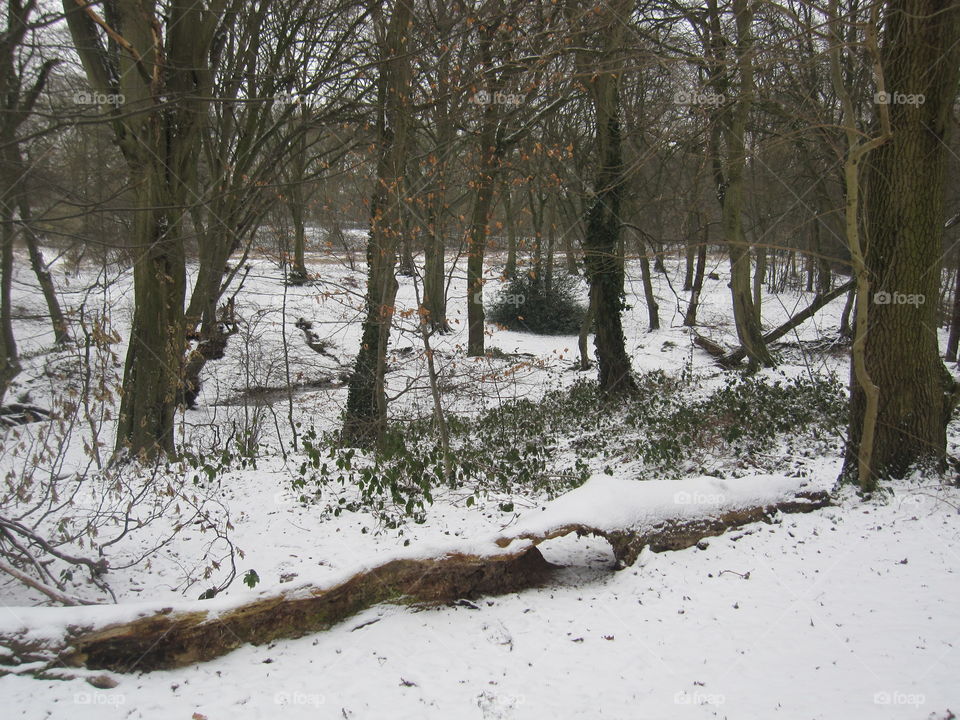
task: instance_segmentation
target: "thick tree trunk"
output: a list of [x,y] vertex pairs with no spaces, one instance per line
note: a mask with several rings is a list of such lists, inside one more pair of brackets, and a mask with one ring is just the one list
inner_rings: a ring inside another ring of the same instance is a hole
[[136,203],[132,249],[134,260],[134,314],[126,359],[116,442],[117,450],[149,456],[160,450],[171,455],[175,452],[174,428],[184,346],[185,259],[179,224],[171,219],[163,208],[168,205],[169,197],[164,191],[164,168],[158,164],[149,163],[132,170]]
[[622,326],[622,314],[624,307],[624,271],[623,258],[618,254],[623,165],[620,144],[619,105],[615,79],[601,75],[595,81],[595,98],[599,118],[597,131],[601,154],[601,165],[596,184],[596,200],[588,213],[584,252],[585,275],[590,286],[591,303],[595,309],[594,325],[600,387],[609,394],[635,393],[636,385],[631,374],[631,364],[625,348],[625,339]]
[[366,311],[360,347],[350,381],[343,430],[344,442],[351,446],[370,447],[382,444],[387,425],[387,404],[385,390],[386,358],[398,284],[395,273],[397,250],[404,227],[401,195],[408,152],[410,117],[408,104],[411,82],[410,59],[407,52],[413,6],[409,0],[396,0],[380,54],[380,88],[379,153],[377,182],[371,202],[371,220],[367,254],[368,272]]
[[578,55],[578,70],[587,79],[595,111],[598,165],[594,188],[594,198],[586,218],[586,230],[583,244],[585,276],[590,286],[590,299],[594,312],[595,343],[600,388],[609,395],[634,394],[637,390],[626,348],[622,322],[622,313],[625,306],[624,289],[624,261],[621,248],[621,212],[624,181],[624,169],[621,137],[618,57],[628,3],[618,2],[605,10],[610,15],[603,31],[603,44],[599,59],[587,54]]
[[202,6],[185,0],[173,0],[160,11],[155,3],[136,0],[115,0],[104,5],[110,24],[122,29],[123,42],[102,43],[99,32],[104,23],[92,6],[64,0],[63,5],[69,29],[90,84],[98,91],[122,99],[109,110],[117,142],[127,162],[135,204],[131,242],[134,259],[134,312],[124,374],[115,450],[141,457],[175,453],[174,426],[185,346],[184,328],[185,266],[182,226],[187,191],[196,177],[199,143],[212,91],[211,44],[223,21],[223,0],[215,0]]
[[[945,163],[949,120],[957,90],[960,56],[960,5],[936,0],[892,0],[886,4],[884,38],[881,57],[887,87],[903,96],[923,96],[922,104],[895,102],[888,106],[893,138],[870,155],[867,173],[867,234],[866,262],[873,284],[864,354],[866,368],[880,392],[871,467],[872,478],[903,476],[916,462],[943,461],[946,450],[946,427],[955,403],[955,387],[938,354],[936,303],[940,277]],[[856,469],[868,400],[855,373],[851,378],[850,428],[845,472],[849,474]]]

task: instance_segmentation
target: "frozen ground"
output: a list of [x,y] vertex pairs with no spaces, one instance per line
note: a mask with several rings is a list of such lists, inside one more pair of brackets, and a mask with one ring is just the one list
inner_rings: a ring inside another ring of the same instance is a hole
[[[636,566],[614,573],[612,556],[602,540],[563,538],[542,546],[549,561],[568,566],[548,587],[466,605],[421,609],[380,606],[317,636],[240,650],[200,666],[174,671],[119,676],[113,689],[96,689],[83,678],[55,681],[12,675],[0,678],[0,697],[13,718],[241,718],[731,718],[947,718],[958,709],[960,550],[960,493],[917,477],[869,504],[845,494],[836,508],[753,526],[710,540],[706,548],[643,556]],[[256,568],[262,582],[253,590],[236,581],[221,598],[228,604],[304,583],[323,585],[391,555],[487,537],[524,523],[536,523],[543,499],[516,497],[514,512],[502,512],[495,497],[467,508],[464,497],[445,492],[429,510],[427,523],[382,533],[367,514],[327,515],[293,501],[290,485],[297,456],[281,457],[279,447],[288,443],[289,418],[321,429],[334,428],[346,394],[342,386],[308,387],[310,380],[336,375],[356,350],[362,274],[326,257],[313,257],[316,286],[284,289],[279,269],[267,259],[256,259],[236,303],[241,326],[224,359],[210,365],[199,409],[183,416],[190,427],[257,427],[266,455],[254,469],[236,470],[201,492],[236,527],[230,538],[246,553],[238,569]],[[461,412],[573,383],[576,338],[541,338],[489,328],[488,345],[527,356],[477,360],[463,358],[465,308],[456,276],[450,312],[455,331],[438,342],[451,410]],[[192,526],[143,565],[110,574],[123,614],[142,602],[192,602],[205,586],[197,570],[210,560],[202,527]],[[633,298],[624,323],[635,369],[692,373],[706,389],[721,376],[706,354],[692,346],[671,288],[657,275],[663,330],[648,334],[642,296]],[[64,381],[56,371],[72,362],[70,352],[50,354],[47,328],[29,316],[42,314],[41,301],[25,273],[14,288],[22,317],[16,329],[28,363],[12,394],[46,406],[63,394]],[[58,278],[70,308],[110,308],[119,339],[107,367],[120,372],[129,319],[129,277],[121,274],[107,291],[80,292],[96,271],[86,268],[66,286],[63,268]],[[399,334],[394,355],[390,382],[398,418],[429,411],[414,333]],[[0,586],[0,630],[56,626],[58,616],[36,606],[42,597],[9,582]],[[722,280],[707,280],[700,317],[704,332],[733,345],[724,263],[714,260]],[[798,351],[784,351],[786,372],[847,371],[843,352],[806,358]],[[764,299],[764,325],[772,328],[811,297],[786,294]],[[804,465],[814,486],[831,487],[839,469],[838,457],[819,457]],[[841,299],[799,330],[803,340],[836,330]],[[300,317],[314,321],[334,358],[311,352],[294,324]],[[85,465],[81,428],[66,446],[64,467]],[[303,386],[265,402],[246,392],[255,387],[285,387],[288,379]],[[132,536],[116,550],[130,557],[152,545],[150,536]],[[402,278],[400,308],[414,304],[413,283]],[[630,290],[641,293],[638,269],[630,267]],[[677,260],[670,258],[673,288],[681,286]],[[100,440],[111,446],[107,421]],[[487,298],[496,294],[492,272]]]

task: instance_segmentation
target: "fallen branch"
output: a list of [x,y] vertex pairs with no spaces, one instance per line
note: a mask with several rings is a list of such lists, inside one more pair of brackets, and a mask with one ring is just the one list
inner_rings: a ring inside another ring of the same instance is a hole
[[280,638],[293,638],[326,629],[367,608],[386,601],[429,602],[446,602],[461,598],[502,594],[536,586],[546,579],[553,568],[533,545],[514,553],[489,556],[451,555],[436,559],[396,560],[353,577],[342,584],[326,590],[313,590],[304,595],[284,594],[260,600],[220,614],[205,611],[179,612],[167,611],[93,632],[85,632],[72,638],[58,660],[69,665],[125,672],[176,668],[216,658],[244,644],[261,644]]
[[695,545],[705,538],[722,534],[727,530],[760,521],[768,522],[770,517],[777,513],[805,513],[828,506],[830,502],[829,494],[823,491],[798,493],[794,499],[767,505],[729,510],[716,515],[686,519],[667,519],[649,528],[608,530],[577,523],[566,524],[542,533],[522,533],[496,540],[499,546],[506,547],[516,540],[530,540],[535,546],[543,541],[576,533],[578,537],[591,535],[605,538],[610,543],[619,567],[625,567],[634,564],[645,546],[654,552],[684,549]]
[[703,349],[709,354],[714,357],[717,358],[723,357],[727,352],[725,348],[713,340],[694,331],[693,334],[694,335],[693,340],[694,344]]
[[[806,309],[794,315],[786,322],[763,336],[764,342],[768,344],[776,341],[800,325],[825,306],[854,287],[856,280],[851,280],[824,294],[818,295]],[[741,346],[719,357],[720,364],[728,367],[738,365],[746,356],[746,350]]]
[[39,591],[54,601],[66,606],[75,606],[92,603],[81,600],[63,592],[52,586],[35,579],[0,559],[0,572],[3,572],[15,578],[26,585]]
[[[245,644],[263,644],[282,638],[294,638],[329,628],[355,614],[383,602],[448,602],[465,598],[510,593],[541,585],[556,567],[545,560],[536,546],[543,541],[570,534],[602,536],[609,542],[620,567],[633,564],[646,546],[656,552],[687,548],[729,529],[759,521],[767,521],[776,513],[809,512],[831,503],[826,491],[792,493],[783,486],[770,488],[765,495],[755,495],[771,481],[762,478],[726,484],[708,478],[694,485],[651,481],[644,483],[596,480],[592,485],[605,484],[595,496],[606,500],[587,511],[579,502],[591,488],[576,490],[553,502],[554,513],[536,513],[532,518],[546,522],[495,541],[503,549],[520,540],[526,543],[517,551],[484,555],[451,554],[431,559],[397,559],[356,575],[331,589],[306,588],[261,599],[224,611],[196,605],[178,612],[168,608],[135,620],[98,629],[70,627],[64,639],[53,646],[33,647],[21,637],[1,637],[0,644],[15,650],[16,662],[34,662],[43,657],[50,668],[65,665],[124,672],[169,669],[213,659]],[[758,498],[756,504],[732,505],[690,515],[666,513],[663,498],[664,487],[668,492],[697,493],[720,489]],[[641,509],[652,512],[646,521],[601,527],[603,520],[615,516],[610,503],[631,503],[622,497],[628,488],[651,501]],[[567,510],[589,519],[581,523],[565,521]]]

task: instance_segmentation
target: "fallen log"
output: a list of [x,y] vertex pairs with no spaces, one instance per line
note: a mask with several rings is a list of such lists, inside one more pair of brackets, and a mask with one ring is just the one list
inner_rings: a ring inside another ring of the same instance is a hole
[[515,553],[488,556],[450,555],[441,558],[416,560],[393,560],[327,590],[315,590],[301,596],[283,594],[257,601],[220,614],[205,611],[181,612],[167,611],[100,630],[82,633],[70,639],[68,649],[60,653],[59,660],[66,665],[126,672],[176,668],[216,658],[244,644],[260,644],[281,638],[295,638],[330,627],[367,608],[388,601],[436,603],[485,595],[497,595],[537,586],[547,578],[554,566],[547,562],[536,547],[528,546]]
[[668,518],[647,529],[605,529],[577,523],[566,524],[543,533],[522,532],[516,535],[500,538],[495,542],[502,547],[508,547],[514,540],[527,540],[537,545],[544,541],[575,533],[579,537],[589,535],[601,537],[609,541],[619,568],[633,565],[645,547],[654,552],[685,549],[696,545],[706,538],[723,534],[726,530],[740,527],[753,522],[769,522],[770,518],[778,513],[806,513],[830,505],[830,495],[823,491],[798,493],[793,499],[761,506],[733,509],[710,516],[690,519]]
[[[825,306],[854,287],[855,281],[851,280],[824,294],[818,294],[811,304],[806,308],[775,329],[767,333],[763,337],[764,342],[768,344],[776,341],[804,322]],[[717,362],[726,367],[731,367],[740,363],[746,356],[746,350],[741,346],[720,356]]]
[[713,357],[718,358],[723,357],[727,352],[725,348],[713,340],[694,331],[693,332],[693,340],[694,344],[703,349]]
[[[395,559],[325,589],[306,587],[233,607],[193,602],[183,609],[164,608],[141,617],[95,629],[96,622],[74,623],[62,637],[41,646],[26,641],[31,629],[0,635],[0,647],[8,648],[9,660],[0,659],[0,676],[4,665],[32,665],[36,675],[64,665],[125,672],[171,669],[210,660],[246,644],[261,644],[324,630],[368,608],[384,602],[433,603],[509,593],[542,585],[556,567],[545,560],[536,545],[550,539],[572,534],[601,536],[610,543],[619,568],[634,564],[644,547],[656,552],[688,548],[707,538],[752,522],[767,521],[777,513],[809,512],[831,504],[827,492],[804,490],[788,478],[768,476],[735,479],[698,478],[687,481],[633,481],[596,476],[585,485],[554,500],[541,511],[529,513],[508,535],[493,539],[486,554],[449,553],[433,557]],[[513,552],[508,548],[515,543],[524,543]]]

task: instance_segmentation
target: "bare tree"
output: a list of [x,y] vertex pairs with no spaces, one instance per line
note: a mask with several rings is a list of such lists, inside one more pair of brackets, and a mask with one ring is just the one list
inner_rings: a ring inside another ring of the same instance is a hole
[[156,1],[107,0],[97,7],[65,0],[63,6],[72,38],[91,86],[106,99],[117,143],[128,165],[135,207],[133,232],[129,243],[134,255],[134,314],[126,361],[116,441],[116,451],[146,456],[175,453],[174,424],[184,347],[184,307],[185,285],[184,217],[198,161],[200,141],[213,88],[213,74],[233,12],[226,12],[229,0],[215,0],[207,4],[173,0],[161,15]]

